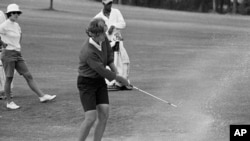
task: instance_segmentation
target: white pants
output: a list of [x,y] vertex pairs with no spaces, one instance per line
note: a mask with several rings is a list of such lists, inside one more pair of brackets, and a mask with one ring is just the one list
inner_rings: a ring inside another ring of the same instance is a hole
[[[0,92],[4,92],[4,87],[6,79],[4,70],[1,59],[0,60]],[[11,87],[12,89],[13,87],[13,82],[12,80]],[[1,57],[1,52],[0,54],[0,59]]]
[[[123,41],[119,41],[119,50],[114,52],[114,64],[117,69],[119,75],[123,76],[124,78],[128,79],[129,75],[130,63],[129,57],[125,48],[124,49]],[[107,86],[108,85],[112,85],[116,84],[114,85],[123,86],[120,83],[115,81],[116,80],[111,81],[111,82],[106,79]]]
[[[4,86],[6,78],[5,80],[5,74],[2,64],[0,67],[0,92],[3,92],[4,90]],[[1,61],[0,60],[0,62],[1,62]]]

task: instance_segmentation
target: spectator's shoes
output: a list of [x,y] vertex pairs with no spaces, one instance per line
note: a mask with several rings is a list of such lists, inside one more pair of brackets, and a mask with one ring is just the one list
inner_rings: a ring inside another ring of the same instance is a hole
[[[6,96],[4,92],[0,92],[0,100],[5,100],[6,98]],[[10,98],[13,98],[14,97],[12,93],[10,93]]]
[[12,93],[10,93],[10,98],[13,98],[14,97]]
[[[0,100],[5,100],[6,98],[6,96],[4,95],[0,95]],[[11,100],[14,96],[12,95],[10,95]]]
[[0,100],[5,100],[6,98],[6,96],[0,96]]
[[0,100],[2,100],[6,99],[6,96],[2,95],[0,95]]
[[40,97],[39,96],[40,102],[44,103],[45,102],[50,101],[56,98],[56,95],[51,95],[45,94],[44,96]]
[[6,107],[7,105],[7,108],[12,110],[19,109],[21,107],[17,105],[12,101],[13,102],[7,103]]
[[0,94],[0,100],[2,100],[6,98],[4,92],[1,91]]

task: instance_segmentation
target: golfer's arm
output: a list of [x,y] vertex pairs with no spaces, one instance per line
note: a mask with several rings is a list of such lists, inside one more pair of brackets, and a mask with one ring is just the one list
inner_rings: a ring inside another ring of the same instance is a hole
[[92,68],[95,71],[101,76],[108,79],[110,81],[114,80],[116,77],[116,73],[111,71],[105,67],[104,66],[100,60],[94,55],[91,56],[87,59],[87,63],[91,69]]
[[114,73],[118,74],[117,68],[115,67],[114,63],[110,63],[109,66],[112,72],[116,72]]

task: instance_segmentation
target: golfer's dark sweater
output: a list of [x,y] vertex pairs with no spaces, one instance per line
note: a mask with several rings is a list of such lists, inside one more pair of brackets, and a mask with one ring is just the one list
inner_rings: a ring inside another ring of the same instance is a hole
[[89,39],[85,42],[79,56],[80,61],[79,63],[79,67],[78,71],[80,76],[91,78],[102,78],[100,77],[106,78],[110,81],[115,79],[116,78],[116,74],[113,72],[107,69],[105,67],[114,61],[113,53],[108,40],[107,37],[104,42],[102,42],[101,48],[102,46],[102,51],[98,50],[95,46],[89,43]]

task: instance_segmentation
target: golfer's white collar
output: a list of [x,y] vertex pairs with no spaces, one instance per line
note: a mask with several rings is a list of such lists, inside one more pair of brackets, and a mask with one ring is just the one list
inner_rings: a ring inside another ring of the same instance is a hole
[[99,46],[92,38],[89,38],[89,43],[93,45],[100,51],[102,51],[102,47],[100,46],[101,44],[101,42]]

